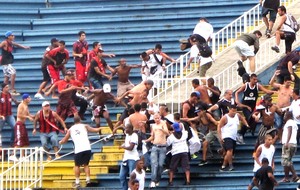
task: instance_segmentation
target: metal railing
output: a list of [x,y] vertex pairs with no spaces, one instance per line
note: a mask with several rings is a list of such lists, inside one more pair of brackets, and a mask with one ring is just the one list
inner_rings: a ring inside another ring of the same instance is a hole
[[[37,146],[33,148],[3,148],[1,152],[2,154],[1,168],[0,179],[0,189],[8,189],[6,190],[18,189],[33,188],[42,187],[43,153]],[[13,157],[15,161],[11,161]]]

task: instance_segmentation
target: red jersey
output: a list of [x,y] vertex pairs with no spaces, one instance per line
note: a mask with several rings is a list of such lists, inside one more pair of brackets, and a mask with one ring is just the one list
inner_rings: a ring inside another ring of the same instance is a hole
[[[50,57],[56,61],[56,65],[59,66],[64,60],[68,60],[69,58],[69,54],[68,50],[64,49],[64,51],[61,51],[60,47],[56,47],[58,48],[55,48],[49,51],[48,54]],[[53,64],[51,61],[50,64]]]
[[83,54],[83,56],[81,58],[76,56],[74,57],[75,61],[79,61],[81,64],[85,65],[87,60],[87,57],[88,45],[87,41],[81,41],[77,40],[73,45],[73,51],[77,54]]
[[70,83],[74,86],[80,87],[84,86],[82,82],[78,80],[71,80]]
[[56,123],[56,121],[51,110],[50,109],[49,116],[46,118],[44,115],[43,110],[40,110],[39,118],[38,122],[39,120],[40,129],[40,133],[49,133],[55,131],[57,131],[57,129],[53,128],[47,121],[46,123],[46,119],[50,122],[55,125]]
[[4,94],[2,91],[1,94],[0,109],[0,115],[4,116],[4,117],[12,115],[12,106],[11,101],[12,103],[12,98],[10,93]]
[[57,81],[55,84],[57,85],[58,91],[59,93],[63,90],[70,86],[71,85],[70,82],[68,82],[64,80],[59,80],[61,81]]

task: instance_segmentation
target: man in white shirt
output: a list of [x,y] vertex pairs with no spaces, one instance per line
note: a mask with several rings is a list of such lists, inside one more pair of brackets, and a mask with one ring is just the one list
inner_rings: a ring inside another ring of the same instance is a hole
[[125,149],[125,150],[122,162],[119,176],[121,184],[123,190],[128,190],[128,183],[127,176],[134,170],[136,166],[136,162],[139,158],[139,154],[137,150],[138,140],[138,136],[137,134],[133,132],[133,127],[130,123],[125,126],[125,133],[126,135],[124,144],[121,145],[120,148]]
[[293,89],[293,93],[292,96],[293,100],[290,106],[289,111],[291,111],[293,115],[293,119],[294,119],[298,126],[299,128],[300,126],[300,95],[299,97],[300,90],[298,88],[294,88],[296,89]]
[[78,116],[74,116],[74,122],[75,124],[68,130],[66,135],[65,136],[59,143],[59,144],[63,144],[67,142],[70,137],[72,138],[74,145],[74,154],[75,167],[74,165],[75,181],[74,188],[79,188],[80,186],[80,166],[84,165],[84,171],[86,175],[86,186],[88,187],[90,183],[90,175],[89,162],[92,154],[91,151],[91,147],[90,142],[88,136],[88,132],[93,132],[98,133],[100,130],[100,128],[93,128],[86,124],[81,124],[80,121],[80,117]]
[[282,156],[281,161],[282,165],[284,168],[284,178],[280,181],[283,182],[289,182],[289,172],[293,173],[292,174],[292,182],[296,182],[300,179],[296,173],[296,172],[293,165],[292,159],[295,154],[297,150],[297,135],[298,127],[295,120],[293,120],[293,116],[292,112],[286,112],[284,119],[285,123],[284,128],[283,126],[282,142],[283,146],[282,147]]

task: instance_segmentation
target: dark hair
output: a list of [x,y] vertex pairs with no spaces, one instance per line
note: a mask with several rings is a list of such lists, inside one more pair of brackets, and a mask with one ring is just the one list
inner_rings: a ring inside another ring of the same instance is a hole
[[259,30],[255,30],[253,33],[254,34],[258,34],[256,35],[262,36],[262,34]]
[[177,112],[173,114],[175,120],[180,120],[180,113]]
[[191,97],[197,97],[198,99],[198,94],[196,92],[192,92],[190,96]]
[[60,40],[59,43],[63,45],[65,45],[65,41],[64,40]]
[[81,36],[82,34],[86,34],[85,31],[79,31],[78,34],[78,36]]
[[168,112],[168,108],[166,104],[161,104],[158,106],[163,107],[165,108],[163,109],[167,112]]
[[207,81],[210,81],[213,85],[214,83],[214,79],[212,78],[208,78]]
[[263,158],[261,162],[263,164],[269,164],[269,162],[267,158]]
[[192,82],[192,84],[199,85],[200,83],[199,79],[193,79]]
[[139,112],[141,109],[141,105],[139,104],[135,104],[134,107],[135,112]]
[[135,112],[134,108],[130,108],[128,111],[129,116],[130,115],[134,113]]
[[258,76],[254,73],[250,75],[250,78],[256,77]]
[[146,52],[142,52],[141,56],[142,58],[146,58],[148,55]]
[[2,83],[1,85],[1,89],[5,88],[8,84],[6,83]]
[[154,84],[155,83],[151,80],[149,79],[145,81],[144,84],[148,84],[153,86]]
[[284,81],[291,81],[291,79],[290,75],[286,75],[288,76],[284,76]]
[[162,45],[158,43],[158,44],[155,45],[155,49],[160,49],[161,50],[162,49]]
[[231,104],[229,107],[228,105],[229,109],[237,109],[237,108],[236,104]]
[[141,108],[145,108],[145,110],[148,106],[146,102],[142,102],[141,104]]
[[299,95],[299,89],[298,88],[294,88],[293,90],[293,94],[294,92],[298,97]]
[[284,6],[279,6],[278,9],[279,9],[285,13],[286,13],[286,7]]
[[198,20],[202,20],[208,23],[209,23],[209,22],[206,17],[202,17]]
[[93,48],[95,48],[99,43],[100,42],[97,41],[93,42]]

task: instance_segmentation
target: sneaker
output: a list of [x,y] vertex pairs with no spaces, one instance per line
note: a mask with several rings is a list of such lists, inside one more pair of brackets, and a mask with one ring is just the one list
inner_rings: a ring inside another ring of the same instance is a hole
[[244,139],[242,135],[238,135],[237,138],[237,142],[235,143],[240,144],[245,144]]
[[187,181],[183,184],[186,185],[190,185],[190,182],[187,182]]
[[265,32],[265,34],[266,36],[269,30],[268,29],[268,28],[267,28]]
[[155,188],[156,186],[155,182],[152,181],[150,184],[150,188]]
[[271,49],[275,51],[277,53],[281,52],[280,51],[279,47],[275,46],[272,46]]
[[43,94],[37,93],[34,95],[35,100],[36,99],[46,99],[41,95]]
[[59,154],[55,154],[55,158],[58,159],[60,158],[60,155]]
[[8,160],[10,161],[17,162],[19,161],[18,158],[17,159],[15,155],[10,155],[12,156],[9,156]]
[[271,37],[271,30],[267,30],[266,33],[266,37],[269,38]]
[[225,170],[227,168],[222,166],[219,170],[220,172],[224,172]]
[[12,96],[19,96],[21,94],[15,90],[13,90],[10,92]]
[[81,187],[80,184],[81,183],[74,183],[73,186],[73,188],[77,189]]
[[201,166],[206,165],[208,162],[205,160],[201,160],[199,164],[197,165]]
[[162,173],[169,173],[169,169],[165,169]]
[[169,186],[173,186],[173,182],[169,182],[168,185]]
[[195,154],[192,154],[191,157],[191,159],[197,159],[199,157]]
[[228,170],[231,171],[235,170],[234,169],[233,165],[232,167],[231,165]]
[[159,182],[155,183],[155,186],[158,187],[159,186]]
[[150,170],[150,168],[148,166],[146,169],[146,172],[149,172]]

